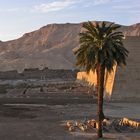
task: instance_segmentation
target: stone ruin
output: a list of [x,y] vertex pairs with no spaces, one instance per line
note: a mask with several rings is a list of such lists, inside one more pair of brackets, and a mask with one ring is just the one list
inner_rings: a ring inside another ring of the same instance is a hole
[[5,71],[1,71],[0,74],[0,79],[3,80],[14,80],[25,79],[23,80],[30,79],[44,80],[53,79],[58,79],[71,80],[75,80],[77,75],[78,70],[62,69],[53,69],[45,68],[41,70],[38,68],[30,68],[28,69],[24,69],[24,71],[20,73],[19,74],[17,70]]
[[[120,132],[118,133],[127,132],[140,132],[140,122],[134,121],[127,118],[124,118],[120,119],[110,119],[112,120],[105,119],[103,120],[102,127],[104,132]],[[70,132],[77,131],[88,132],[97,131],[98,127],[98,122],[94,119],[90,119],[92,120],[75,121],[67,121],[66,123],[66,127]]]
[[[110,73],[106,73],[105,78],[105,85],[104,98],[108,100],[109,99],[115,100],[119,100],[140,101],[140,79],[140,54],[140,37],[128,37],[128,35],[124,41],[125,48],[129,51],[129,54],[127,60],[127,66],[125,66],[122,68],[115,66],[114,67],[112,72]],[[96,71],[95,73],[91,72],[88,75],[87,73],[83,71],[84,72],[78,72],[77,77],[77,79],[82,80],[84,79],[85,80],[92,84],[96,85],[97,84],[96,77]]]

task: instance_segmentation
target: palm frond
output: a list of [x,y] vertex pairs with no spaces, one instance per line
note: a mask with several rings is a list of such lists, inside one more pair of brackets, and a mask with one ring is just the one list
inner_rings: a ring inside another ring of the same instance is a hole
[[94,25],[92,22],[89,21],[83,24],[84,31],[79,34],[80,38],[79,42],[80,44],[80,48],[73,53],[76,55],[77,60],[76,65],[80,67],[85,69],[88,73],[91,70],[95,70],[99,64],[105,66],[105,67],[109,72],[113,70],[113,66],[117,64],[118,65],[126,65],[126,57],[127,57],[129,52],[127,51],[129,50],[125,49],[123,44],[124,36],[122,32],[116,30],[120,28],[122,26],[112,23],[108,25],[105,21],[100,24],[96,22]]

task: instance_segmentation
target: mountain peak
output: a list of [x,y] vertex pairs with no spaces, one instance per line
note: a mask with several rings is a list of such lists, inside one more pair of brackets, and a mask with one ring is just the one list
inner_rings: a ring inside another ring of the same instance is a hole
[[[79,46],[79,37],[78,35],[81,30],[82,26],[83,23],[68,23],[64,24],[49,24],[39,29],[25,34],[21,37],[15,40],[4,42],[0,41],[0,69],[4,71],[7,70],[11,70],[15,69],[19,71],[22,71],[25,67],[30,68],[39,67],[37,68],[43,67],[41,66],[48,67],[54,69],[72,69],[74,66],[75,61],[75,57],[73,54],[72,50],[77,47]],[[121,29],[125,35],[126,36],[140,36],[140,23],[139,23],[129,26],[122,26]]]

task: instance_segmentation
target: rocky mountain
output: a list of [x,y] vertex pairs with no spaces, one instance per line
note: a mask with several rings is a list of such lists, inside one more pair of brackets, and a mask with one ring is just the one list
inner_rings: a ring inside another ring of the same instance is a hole
[[[24,68],[32,68],[37,67],[41,68],[44,67],[48,67],[54,69],[72,69],[74,68],[75,58],[72,50],[79,45],[79,38],[78,33],[81,31],[82,27],[82,23],[78,24],[72,24],[66,23],[68,24],[50,24],[41,28],[38,30],[28,33],[24,34],[22,37],[15,40],[4,42],[0,41],[0,71],[3,71],[16,69],[21,72]],[[122,26],[120,30],[124,32],[125,36],[140,36],[140,23],[130,26]]]

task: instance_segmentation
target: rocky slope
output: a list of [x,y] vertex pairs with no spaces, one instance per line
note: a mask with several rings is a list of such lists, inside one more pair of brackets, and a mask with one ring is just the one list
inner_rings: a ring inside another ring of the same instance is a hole
[[[81,30],[82,24],[72,24],[66,23],[68,24],[51,24],[43,27],[38,30],[28,33],[24,34],[21,38],[15,40],[4,42],[0,41],[0,70],[3,71],[16,69],[21,72],[24,68],[35,67],[47,67],[55,69],[57,68],[70,69],[74,68],[75,58],[72,51],[74,48],[78,46],[78,41],[79,39],[78,34]],[[140,25],[139,23],[131,26],[122,26],[120,30],[124,32],[125,36],[140,36]]]

